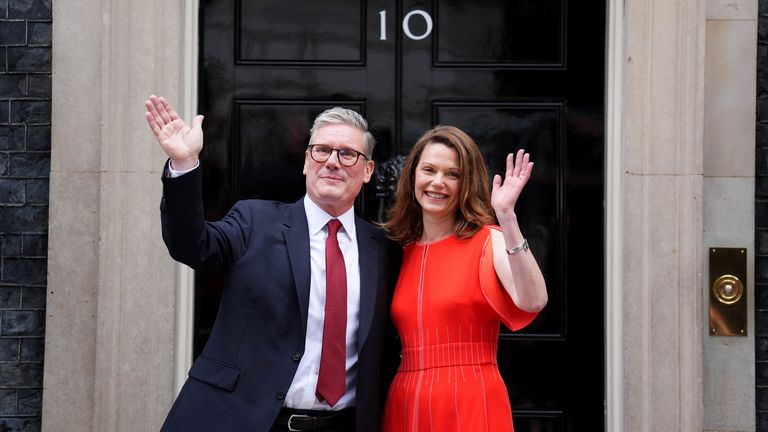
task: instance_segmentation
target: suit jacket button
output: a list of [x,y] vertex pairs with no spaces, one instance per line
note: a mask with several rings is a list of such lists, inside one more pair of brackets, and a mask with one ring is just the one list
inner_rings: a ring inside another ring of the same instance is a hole
[[285,393],[283,392],[279,392],[276,394],[276,398],[279,400],[283,400],[285,397]]
[[299,353],[297,352],[292,355],[292,360],[297,362],[298,361],[299,361],[301,357]]

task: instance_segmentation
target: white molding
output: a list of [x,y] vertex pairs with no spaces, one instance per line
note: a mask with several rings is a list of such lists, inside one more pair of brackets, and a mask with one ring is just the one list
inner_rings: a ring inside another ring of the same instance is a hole
[[605,412],[606,432],[621,432],[624,426],[623,403],[624,386],[623,363],[623,232],[623,165],[623,151],[625,140],[623,124],[624,118],[624,96],[625,82],[624,73],[625,25],[623,0],[609,0],[607,9],[606,58],[605,135],[605,309]]
[[[177,263],[175,284],[176,288],[175,342],[174,357],[174,390],[177,395],[186,380],[187,374],[192,364],[193,346],[194,304],[194,271],[185,265]],[[199,0],[185,0],[183,13],[182,56],[182,82],[179,90],[180,98],[180,110],[184,119],[190,121],[197,111],[198,57],[199,59],[198,40],[199,35],[198,22]]]

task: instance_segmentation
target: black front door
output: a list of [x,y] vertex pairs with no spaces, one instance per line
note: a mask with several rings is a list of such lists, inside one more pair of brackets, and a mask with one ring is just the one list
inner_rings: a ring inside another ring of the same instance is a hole
[[[201,2],[201,51],[200,112],[205,114],[205,147],[203,153],[206,213],[208,219],[220,219],[237,199],[254,198],[294,201],[305,193],[301,171],[312,119],[323,109],[338,105],[356,109],[368,119],[378,143],[373,156],[380,168],[395,157],[407,153],[420,134],[436,124],[453,124],[468,132],[480,144],[493,174],[502,172],[505,154],[526,147],[535,162],[534,175],[519,203],[519,219],[548,283],[550,302],[532,326],[518,333],[503,332],[499,347],[500,368],[509,390],[517,431],[604,431],[603,157],[605,1],[569,2],[562,0],[407,1],[373,0],[358,3],[345,1],[207,0]],[[200,352],[216,314],[221,285],[217,275],[198,273],[196,291],[195,356]],[[379,219],[388,199],[389,182],[382,181],[367,185],[357,204],[357,212],[372,220]]]

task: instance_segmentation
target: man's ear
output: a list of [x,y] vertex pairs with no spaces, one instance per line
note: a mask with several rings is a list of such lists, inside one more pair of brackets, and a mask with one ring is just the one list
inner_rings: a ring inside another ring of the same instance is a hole
[[373,160],[368,160],[364,168],[364,183],[368,183],[369,182],[371,178],[375,168],[375,164]]

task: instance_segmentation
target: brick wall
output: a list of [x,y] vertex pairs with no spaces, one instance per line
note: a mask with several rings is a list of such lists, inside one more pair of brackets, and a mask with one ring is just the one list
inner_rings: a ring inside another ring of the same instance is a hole
[[46,267],[48,212],[48,192],[50,164],[51,60],[51,0],[0,0],[0,431],[40,431],[46,292]]
[[756,356],[756,389],[757,431],[768,432],[768,0],[759,0],[757,79],[757,113],[756,136],[756,192],[755,203],[756,209],[755,258]]

